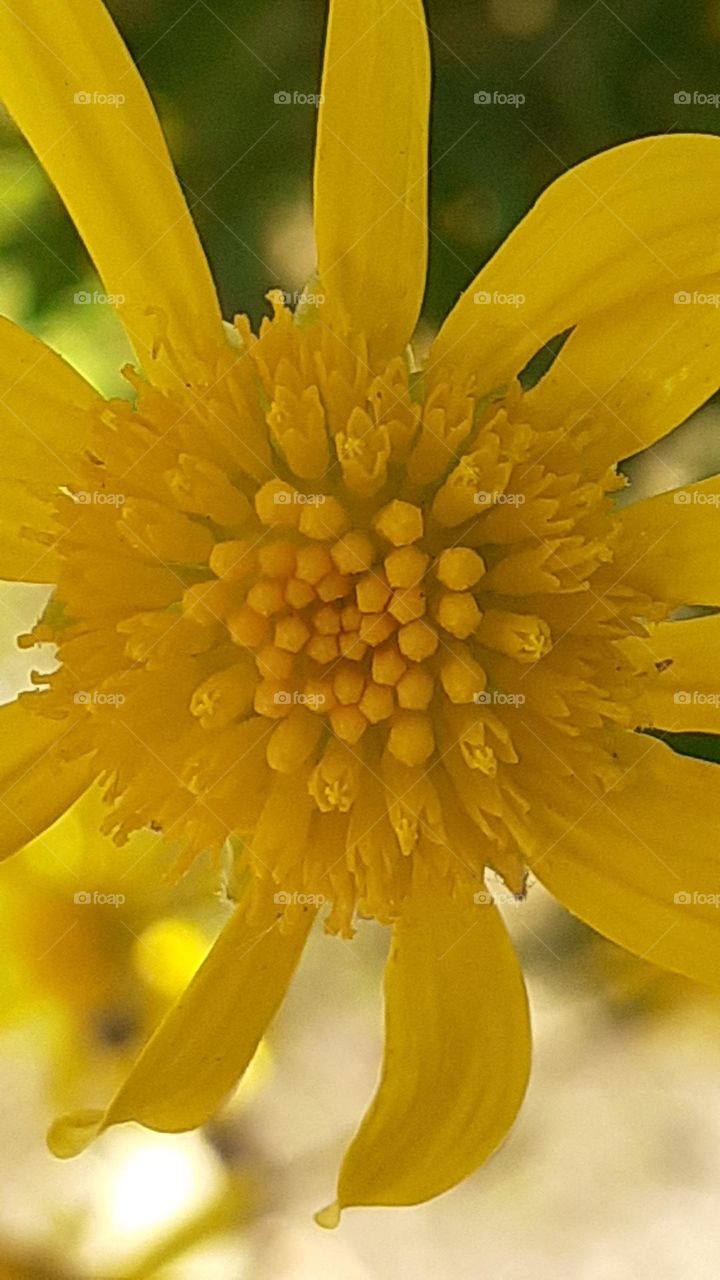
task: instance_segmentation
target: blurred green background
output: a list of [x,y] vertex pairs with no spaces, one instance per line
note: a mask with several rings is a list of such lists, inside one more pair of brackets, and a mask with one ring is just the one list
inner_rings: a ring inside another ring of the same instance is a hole
[[[44,1153],[43,1130],[68,1071],[80,1090],[83,1072],[98,1073],[97,1011],[118,1004],[118,972],[108,960],[104,935],[83,940],[106,984],[87,1014],[49,983],[33,930],[52,906],[52,887],[31,880],[16,920],[27,917],[32,928],[13,939],[14,961],[33,970],[36,1002],[12,1004],[0,1034],[0,1176],[7,1191],[0,1206],[0,1280],[447,1280],[714,1280],[720,1268],[717,1215],[720,1163],[718,1003],[700,990],[626,957],[568,919],[534,885],[524,912],[506,911],[528,973],[535,1020],[536,1068],[529,1100],[509,1142],[487,1168],[457,1192],[422,1210],[352,1215],[334,1237],[318,1232],[309,1213],[331,1198],[334,1173],[345,1142],[371,1091],[380,1048],[379,986],[385,941],[379,929],[364,929],[352,946],[318,937],[276,1028],[251,1090],[206,1133],[171,1140],[125,1130],[73,1165],[59,1166]],[[720,131],[720,107],[675,97],[720,94],[720,1],[594,0],[426,0],[434,57],[431,268],[424,320],[427,335],[545,186],[570,165],[599,150],[637,136],[668,131]],[[112,0],[109,6],[152,92],[215,275],[226,315],[245,310],[257,322],[269,287],[300,291],[314,266],[310,198],[316,110],[310,105],[276,103],[275,94],[319,92],[325,0]],[[109,307],[74,305],[76,291],[96,287],[90,263],[56,195],[9,121],[0,118],[0,310],[47,339],[108,392],[125,392],[117,371],[128,353]],[[712,403],[649,457],[630,465],[638,494],[660,487],[662,451],[690,479],[720,469],[717,407]],[[218,902],[209,909],[183,901],[180,915],[209,935],[217,929]],[[16,873],[0,871],[0,907],[12,913],[20,891]],[[18,589],[3,601],[14,622],[38,605]],[[1,671],[6,697],[26,677],[8,652]],[[72,1064],[58,1047],[57,1024],[73,1016]],[[477,103],[476,93],[525,95],[520,106]],[[60,944],[53,954],[55,976],[73,962]],[[714,742],[676,744],[718,758]],[[101,1052],[121,1058],[131,1047],[121,1039]]]

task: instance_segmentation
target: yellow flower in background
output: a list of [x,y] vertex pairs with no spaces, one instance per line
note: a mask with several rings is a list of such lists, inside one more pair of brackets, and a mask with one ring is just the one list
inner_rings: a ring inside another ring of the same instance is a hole
[[115,1084],[169,1005],[191,978],[209,949],[205,931],[193,920],[194,904],[207,898],[208,878],[187,880],[170,895],[162,880],[165,859],[161,838],[148,832],[134,834],[120,854],[109,838],[97,834],[104,808],[99,794],[91,791],[45,834],[30,843],[18,857],[0,867],[0,928],[3,939],[3,961],[0,973],[0,1028],[32,1026],[35,1055],[46,1064],[53,1108],[77,1105],[91,1084],[97,1096]]
[[[132,1119],[168,1132],[203,1124],[242,1076],[283,996],[320,903],[330,930],[351,937],[357,918],[376,918],[394,931],[386,979],[386,1055],[377,1094],[346,1156],[326,1226],[348,1205],[415,1204],[447,1190],[478,1167],[508,1132],[525,1090],[531,1045],[522,977],[500,915],[483,883],[488,868],[521,896],[528,866],[569,909],[626,948],[695,979],[719,980],[716,819],[720,772],[634,731],[643,726],[711,728],[713,704],[700,698],[720,645],[718,617],[668,621],[680,604],[720,605],[715,533],[718,478],[619,510],[617,461],[652,444],[701,405],[718,384],[720,327],[714,307],[676,303],[711,288],[720,272],[720,140],[702,135],[643,139],[589,159],[553,184],[452,310],[419,371],[409,350],[425,286],[429,61],[422,0],[331,0],[315,168],[316,279],[294,316],[277,293],[257,337],[241,316],[228,337],[203,255],[148,96],[106,12],[96,0],[77,0],[52,13],[38,0],[9,0],[0,11],[0,93],[66,202],[132,342],[142,372],[127,370],[137,403],[105,402],[61,359],[5,320],[0,351],[4,445],[2,576],[54,584],[51,602],[27,643],[54,641],[61,666],[2,715],[6,744],[0,846],[6,855],[47,828],[99,777],[106,791],[103,830],[119,839],[148,826],[183,844],[183,864],[231,842],[241,891],[239,905],[198,974],[157,1031],[107,1110],[66,1116],[50,1135],[55,1152],[71,1156],[109,1125]],[[527,393],[517,377],[545,342],[573,330],[549,372]]]

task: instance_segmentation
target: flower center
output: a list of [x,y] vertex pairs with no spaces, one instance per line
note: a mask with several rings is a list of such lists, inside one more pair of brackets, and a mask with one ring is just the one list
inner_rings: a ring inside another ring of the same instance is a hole
[[67,752],[94,752],[111,807],[106,827],[120,838],[149,823],[182,840],[185,860],[228,843],[256,886],[276,885],[282,911],[309,894],[334,904],[329,926],[349,933],[356,910],[387,922],[397,915],[409,882],[410,855],[432,860],[448,879],[478,879],[492,865],[520,893],[524,871],[514,832],[526,801],[523,781],[539,771],[538,741],[568,771],[594,785],[612,778],[612,732],[632,724],[633,680],[617,643],[663,611],[626,586],[610,497],[615,475],[585,475],[581,447],[569,436],[532,422],[519,387],[481,402],[469,382],[454,384],[428,370],[421,381],[401,358],[374,370],[361,339],[339,339],[318,322],[300,326],[277,298],[256,339],[243,319],[236,322],[241,347],[227,351],[182,394],[160,394],[130,373],[138,403],[113,402],[94,428],[93,449],[81,462],[83,480],[58,500],[63,566],[56,594],[28,642],[55,640],[61,667],[42,682],[41,710],[68,721]]

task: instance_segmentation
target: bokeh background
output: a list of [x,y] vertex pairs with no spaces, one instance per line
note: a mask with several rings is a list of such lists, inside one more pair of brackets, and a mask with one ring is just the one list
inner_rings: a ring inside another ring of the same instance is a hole
[[[632,960],[567,917],[534,885],[523,909],[505,909],[528,975],[536,1039],[535,1070],[527,1103],[506,1146],[462,1188],[421,1210],[351,1212],[334,1235],[315,1228],[310,1213],[331,1199],[338,1160],[372,1090],[381,1048],[380,981],[386,938],[370,925],[350,944],[318,937],[244,1089],[222,1116],[203,1133],[163,1139],[127,1125],[70,1165],[57,1164],[44,1150],[44,1130],[58,1108],[100,1103],[204,953],[228,911],[219,879],[202,867],[173,891],[164,888],[145,857],[125,880],[125,904],[75,904],[72,887],[101,893],[114,883],[109,851],[68,828],[0,870],[0,1280],[486,1280],[714,1280],[720,1269],[720,1004],[706,991]],[[644,134],[691,130],[720,132],[720,3],[716,0],[426,0],[434,55],[431,270],[421,337],[428,339],[455,298],[547,184],[571,164],[606,147]],[[314,267],[310,199],[315,108],[275,101],[277,93],[318,93],[325,0],[110,0],[109,6],[152,91],[220,289],[224,311],[262,316],[269,287],[300,291]],[[129,355],[111,308],[73,301],[99,284],[57,196],[10,123],[0,116],[0,310],[45,338],[109,394],[126,394],[118,370]],[[636,496],[720,470],[719,409],[711,403],[651,454],[628,461]],[[28,684],[28,657],[13,645],[43,604],[41,589],[0,587],[0,699]],[[718,758],[715,741],[684,739],[676,747]],[[477,103],[476,93],[522,95],[520,105]]]

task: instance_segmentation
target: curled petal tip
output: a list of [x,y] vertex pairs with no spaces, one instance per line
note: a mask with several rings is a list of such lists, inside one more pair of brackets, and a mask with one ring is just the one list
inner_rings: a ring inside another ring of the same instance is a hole
[[93,1140],[99,1132],[106,1113],[100,1110],[83,1110],[59,1118],[50,1127],[47,1137],[47,1144],[52,1154],[60,1159],[67,1159],[79,1155]]
[[337,1200],[316,1213],[314,1216],[315,1222],[321,1227],[325,1229],[332,1230],[338,1227],[341,1217],[341,1203]]

